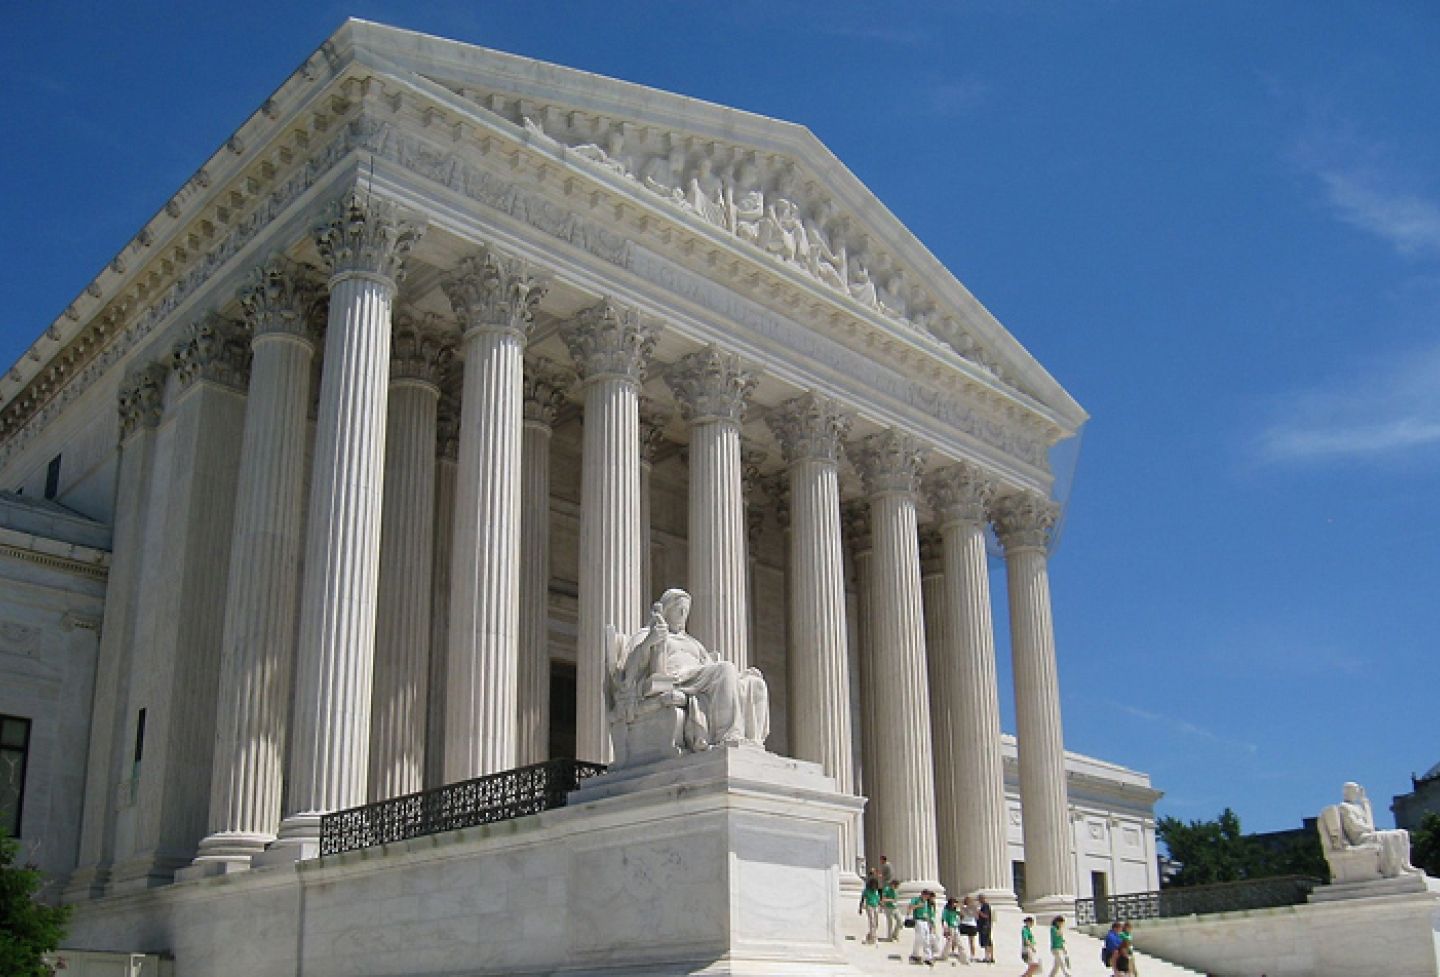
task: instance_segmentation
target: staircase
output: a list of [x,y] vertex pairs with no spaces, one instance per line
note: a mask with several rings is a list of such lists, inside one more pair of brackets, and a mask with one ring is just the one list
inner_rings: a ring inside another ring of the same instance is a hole
[[[941,972],[978,977],[1016,977],[1025,970],[1019,955],[1021,925],[1024,914],[1017,909],[997,909],[994,937],[996,964],[964,963],[955,960],[936,961],[933,967],[907,963],[915,931],[903,928],[898,942],[866,945],[862,942],[866,931],[865,917],[851,905],[841,910],[847,956],[854,969],[868,975],[914,975],[925,972]],[[1103,940],[1073,931],[1067,924],[1066,940],[1073,977],[1109,977],[1111,971],[1099,960]],[[1203,977],[1196,972],[1140,952],[1137,956],[1136,977]],[[1048,918],[1043,926],[1037,922],[1034,930],[1041,957],[1040,977],[1048,977],[1052,964],[1049,948]],[[885,932],[882,919],[881,936]]]

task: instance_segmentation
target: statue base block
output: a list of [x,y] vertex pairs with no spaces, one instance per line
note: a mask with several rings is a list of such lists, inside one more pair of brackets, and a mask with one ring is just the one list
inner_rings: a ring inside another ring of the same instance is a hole
[[343,854],[259,867],[76,905],[67,944],[91,950],[168,954],[183,977],[439,977],[538,974],[593,977],[705,975],[743,977],[856,977],[845,952],[840,900],[840,831],[863,807],[863,798],[838,793],[818,765],[781,758],[752,745],[736,745],[629,767],[589,780],[564,809]]

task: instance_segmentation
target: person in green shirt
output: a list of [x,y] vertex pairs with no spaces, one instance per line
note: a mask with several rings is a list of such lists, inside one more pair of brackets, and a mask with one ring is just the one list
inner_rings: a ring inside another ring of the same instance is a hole
[[862,892],[859,911],[867,916],[868,931],[863,943],[869,945],[876,944],[879,911],[882,895],[882,890],[877,873],[872,869]]
[[1059,974],[1069,977],[1071,974],[1064,933],[1065,920],[1063,916],[1057,916],[1053,918],[1050,930],[1050,944],[1053,958],[1053,962],[1049,977],[1055,977]]
[[954,897],[948,898],[941,915],[941,927],[942,937],[941,948],[938,958],[943,961],[953,954],[963,963],[969,964],[969,958],[966,954],[962,943],[960,926],[961,918],[958,901]]
[[896,942],[902,925],[897,899],[897,892],[893,881],[882,883],[881,894],[881,907],[887,919],[888,930],[885,942]]
[[914,923],[914,941],[909,959],[911,963],[923,963],[928,966],[934,966],[934,927],[936,916],[933,891],[927,889],[922,891],[920,895],[911,900],[909,906],[910,916]]
[[1021,958],[1028,968],[1020,977],[1036,977],[1041,968],[1037,947],[1033,931],[1034,917],[1026,916],[1023,920],[1021,935]]

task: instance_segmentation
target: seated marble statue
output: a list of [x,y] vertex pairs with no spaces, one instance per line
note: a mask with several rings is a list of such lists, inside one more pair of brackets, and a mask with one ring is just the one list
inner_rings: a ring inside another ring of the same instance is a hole
[[1376,828],[1370,803],[1363,788],[1358,783],[1348,782],[1343,786],[1343,802],[1325,808],[1320,815],[1318,829],[1321,835],[1322,847],[1336,883],[1364,881],[1380,878],[1394,878],[1424,874],[1410,863],[1410,842],[1408,832],[1402,829],[1384,830]]
[[[758,669],[748,668],[742,674],[732,662],[719,658],[685,630],[692,599],[685,590],[671,589],[652,608],[650,626],[630,637],[614,635],[607,693],[616,766],[657,757],[655,745],[660,753],[699,752],[720,744],[749,742],[762,746],[769,731],[768,689]],[[646,744],[634,741],[641,720],[646,722],[664,742]],[[667,725],[666,711],[674,715],[673,725]]]

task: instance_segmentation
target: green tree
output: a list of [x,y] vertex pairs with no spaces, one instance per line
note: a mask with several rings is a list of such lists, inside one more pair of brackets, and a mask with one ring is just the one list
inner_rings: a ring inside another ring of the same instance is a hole
[[41,872],[32,865],[18,866],[14,864],[20,845],[0,830],[0,973],[17,977],[51,977],[53,970],[44,962],[44,954],[57,948],[61,939],[70,913],[70,906],[52,907],[36,901],[35,895],[44,883]]
[[1214,820],[1196,820],[1185,822],[1168,816],[1157,820],[1156,834],[1167,848],[1172,859],[1181,864],[1181,869],[1170,881],[1171,886],[1185,886],[1237,881],[1250,877],[1258,858],[1257,847],[1242,834],[1239,817],[1228,807]]
[[1422,816],[1420,823],[1411,834],[1411,863],[1433,876],[1440,876],[1440,813],[1428,812]]

